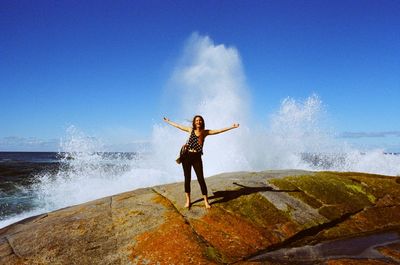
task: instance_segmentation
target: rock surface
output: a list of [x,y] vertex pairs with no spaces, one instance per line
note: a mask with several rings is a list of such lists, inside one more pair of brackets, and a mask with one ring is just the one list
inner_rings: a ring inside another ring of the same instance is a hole
[[0,264],[232,264],[400,264],[400,184],[396,177],[357,173],[287,171],[245,172],[228,173],[210,177],[206,181],[210,191],[211,209],[205,209],[197,182],[192,180],[192,205],[189,210],[184,207],[183,183],[177,183],[136,190],[108,197],[33,217],[11,225],[0,230]]

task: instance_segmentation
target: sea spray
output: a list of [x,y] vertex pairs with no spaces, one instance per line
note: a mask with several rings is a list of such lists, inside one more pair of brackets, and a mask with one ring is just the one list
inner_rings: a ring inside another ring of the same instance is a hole
[[[288,97],[282,101],[278,110],[270,114],[270,120],[263,126],[259,124],[255,130],[249,123],[249,109],[250,99],[239,54],[235,48],[214,44],[210,38],[193,34],[186,44],[183,55],[174,71],[170,83],[174,85],[176,91],[172,95],[180,103],[175,106],[181,113],[181,117],[169,117],[180,123],[190,127],[192,118],[196,113],[204,116],[207,128],[214,129],[224,128],[235,122],[241,123],[240,128],[222,134],[206,137],[203,160],[206,177],[222,172],[246,170],[284,169],[289,168],[317,170],[359,171],[395,175],[399,174],[400,156],[389,156],[378,150],[362,153],[335,137],[335,133],[326,128],[326,111],[321,99],[316,94],[302,100]],[[61,172],[57,178],[62,184],[65,179],[72,178],[71,183],[84,184],[88,187],[96,187],[93,191],[83,189],[76,197],[77,202],[141,187],[178,181],[182,181],[182,168],[174,162],[181,145],[187,140],[188,134],[164,123],[160,114],[160,121],[154,125],[149,148],[145,153],[136,152],[135,159],[125,160],[123,156],[115,159],[110,164],[122,163],[116,167],[106,166],[109,158],[104,153],[100,154],[94,152],[102,147],[100,142],[71,128],[62,146],[65,151],[75,157],[67,163],[68,169]],[[72,191],[74,186],[64,185]]]
[[[284,169],[291,168],[314,170],[357,171],[393,175],[398,174],[400,157],[395,155],[386,155],[380,150],[362,153],[342,142],[320,127],[323,104],[315,94],[302,101],[288,98],[282,101],[280,108],[271,115],[270,125],[254,131],[246,126],[224,134],[232,137],[223,138],[223,134],[206,138],[203,160],[206,177],[222,172],[246,170]],[[102,143],[93,137],[89,137],[74,127],[68,128],[66,137],[63,141],[62,165],[57,173],[45,173],[37,176],[38,182],[30,188],[35,195],[37,208],[34,212],[45,212],[138,188],[173,182],[182,181],[182,167],[174,162],[180,145],[188,138],[187,133],[161,123],[154,125],[151,146],[145,153],[108,153],[95,151],[102,148]],[[181,121],[187,125],[191,126],[189,121]]]
[[252,166],[259,169],[266,168],[275,168],[280,169],[287,168],[310,169],[308,165],[302,158],[302,154],[309,153],[335,152],[337,142],[332,138],[327,129],[323,127],[324,121],[324,110],[322,102],[318,96],[314,94],[304,100],[298,100],[288,97],[282,101],[279,109],[270,115],[269,124],[259,134],[262,141],[263,145],[259,145],[259,149],[265,148],[263,158],[257,160]]
[[[239,54],[235,48],[222,45],[215,45],[210,38],[194,34],[187,43],[182,57],[174,71],[167,94],[177,102],[169,112],[180,114],[170,119],[190,127],[193,115],[200,114],[205,118],[207,128],[218,129],[230,126],[237,122],[241,124],[239,128],[222,134],[206,137],[203,160],[206,177],[222,172],[237,171],[254,171],[270,169],[288,169],[356,171],[392,175],[400,175],[400,156],[384,154],[383,150],[360,151],[335,137],[335,133],[325,127],[325,109],[320,98],[314,95],[302,100],[288,97],[282,101],[279,109],[271,114],[268,123],[249,124],[249,111],[250,99]],[[145,151],[131,150],[135,153],[104,153],[104,144],[96,138],[87,135],[75,127],[69,127],[61,144],[61,167],[57,173],[46,172],[38,174],[36,183],[27,189],[35,200],[36,209],[7,219],[0,222],[1,227],[30,216],[81,203],[106,196],[138,188],[179,181],[183,180],[182,167],[174,162],[180,147],[187,139],[188,134],[162,122],[162,117],[170,115],[167,109],[160,116],[160,121],[154,124],[150,146]]]
[[[213,129],[219,129],[231,126],[234,123],[240,123],[240,129],[213,136],[207,137],[205,141],[203,161],[204,161],[204,171],[207,176],[222,172],[250,169],[246,156],[242,151],[243,139],[248,126],[249,108],[249,96],[245,81],[245,77],[239,53],[236,48],[214,43],[209,37],[194,33],[187,41],[182,55],[174,71],[169,84],[169,91],[168,96],[175,99],[177,111],[170,111],[180,113],[179,117],[169,117],[178,122],[187,121],[183,124],[190,127],[192,119],[197,114],[204,116],[206,128]],[[157,134],[153,141],[158,141],[157,137],[164,139],[169,139],[181,133],[175,130],[164,130],[165,134]],[[179,150],[179,145],[174,141],[172,145],[163,145]],[[165,116],[170,112],[167,108]],[[185,140],[181,140],[180,145],[184,143]]]
[[135,189],[173,181],[166,173],[159,168],[155,167],[151,157],[147,154],[135,153],[119,153],[97,152],[100,147],[95,145],[99,142],[85,135],[74,127],[68,130],[67,141],[62,143],[63,151],[62,165],[56,175],[47,173],[38,176],[38,183],[34,185],[33,190],[37,195],[38,204],[47,209],[54,209],[84,202],[118,193]]
[[[205,141],[203,161],[205,174],[209,176],[220,172],[244,170],[283,169],[291,168],[313,170],[359,171],[373,173],[393,175],[400,175],[400,155],[387,155],[381,150],[370,150],[366,152],[361,152],[336,136],[336,131],[327,127],[328,122],[325,108],[320,98],[315,94],[301,100],[288,97],[281,102],[280,108],[271,114],[268,124],[250,124],[249,113],[250,98],[239,53],[236,48],[214,43],[209,37],[194,33],[187,42],[183,54],[176,67],[170,82],[169,97],[175,100],[174,108],[171,113],[180,113],[179,117],[169,117],[187,126],[191,126],[191,120],[194,115],[201,114],[205,119],[206,127],[210,129],[217,129],[229,126],[234,122],[241,123],[240,128],[219,135],[207,137]],[[165,129],[168,125],[161,124],[156,127],[157,133],[153,134],[153,142],[158,142],[156,153],[172,155],[184,141],[182,138],[174,139],[174,135],[181,137],[181,133],[173,129]],[[163,140],[163,145],[158,144]]]

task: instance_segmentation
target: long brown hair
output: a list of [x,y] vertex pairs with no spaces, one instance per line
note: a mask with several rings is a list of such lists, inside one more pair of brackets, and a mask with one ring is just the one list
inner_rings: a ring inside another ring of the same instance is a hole
[[205,137],[203,133],[205,128],[205,124],[204,119],[201,115],[197,115],[195,116],[194,117],[192,122],[192,126],[193,132],[196,128],[195,123],[196,118],[200,118],[202,122],[202,126],[200,128],[202,132],[198,139],[199,144],[202,146],[203,146]]
[[200,129],[204,130],[205,128],[205,123],[203,117],[201,115],[198,115],[194,116],[194,117],[192,121],[192,126],[193,130],[196,129],[195,122],[196,118],[200,118],[202,122],[202,125]]

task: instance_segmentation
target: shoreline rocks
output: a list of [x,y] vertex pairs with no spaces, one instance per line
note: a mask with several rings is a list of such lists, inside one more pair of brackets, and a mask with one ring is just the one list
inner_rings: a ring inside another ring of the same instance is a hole
[[[197,182],[192,180],[192,205],[189,210],[183,207],[185,201],[182,183],[175,183],[127,192],[30,218],[4,228],[0,230],[0,264],[233,264],[400,264],[400,241],[398,236],[400,231],[400,185],[395,177],[349,172],[312,172],[292,170],[224,173],[206,179],[210,192],[211,209],[205,209]],[[365,247],[373,254],[357,253],[356,239],[389,234],[391,239]],[[319,250],[330,248],[332,242],[345,242],[350,249],[354,242],[354,251],[349,250],[350,254],[342,255],[331,252],[327,255]]]

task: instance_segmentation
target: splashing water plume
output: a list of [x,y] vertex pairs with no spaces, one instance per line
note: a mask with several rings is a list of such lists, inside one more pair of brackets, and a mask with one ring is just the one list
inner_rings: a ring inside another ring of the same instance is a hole
[[[400,156],[391,155],[385,155],[382,150],[372,150],[364,154],[335,137],[335,133],[324,127],[325,112],[321,99],[316,95],[312,95],[303,101],[297,100],[289,97],[283,100],[278,111],[272,114],[269,125],[262,129],[253,129],[248,122],[249,118],[249,97],[239,53],[235,48],[222,45],[215,45],[210,38],[193,34],[186,44],[181,60],[174,72],[171,82],[175,89],[170,92],[173,98],[178,98],[181,117],[177,117],[179,123],[184,123],[190,126],[190,119],[198,113],[204,116],[207,128],[214,129],[229,126],[234,122],[238,122],[242,125],[238,130],[207,138],[205,144],[204,165],[206,176],[228,171],[249,170],[281,169],[291,168],[311,170],[324,170],[357,171],[393,175],[400,174]],[[184,142],[184,138],[173,138],[180,133],[164,125],[156,125],[152,140],[160,147],[165,146],[166,148],[158,148],[161,157],[173,157],[180,145]]]
[[70,127],[67,131],[68,132],[67,141],[63,142],[64,151],[62,161],[62,165],[57,175],[45,174],[39,177],[40,181],[34,189],[38,194],[39,201],[47,208],[65,207],[66,206],[79,203],[142,187],[163,183],[173,180],[167,178],[165,172],[151,166],[142,154],[138,153],[109,153],[96,151],[100,147],[97,140],[86,136],[74,127]]
[[[210,129],[217,129],[230,126],[234,123],[240,123],[243,129],[247,127],[249,97],[239,54],[235,48],[222,45],[215,45],[209,37],[203,37],[193,33],[187,42],[183,53],[171,79],[171,86],[175,89],[169,93],[175,98],[179,98],[178,102],[180,117],[176,117],[178,122],[191,126],[191,120],[197,114],[203,115],[206,127]],[[245,156],[241,151],[243,130],[237,130],[233,133],[226,133],[216,136],[208,137],[205,143],[203,159],[207,176],[218,172],[239,170],[249,168],[246,164],[247,160]],[[175,135],[180,134],[174,129],[166,129],[163,134],[154,134],[153,141],[157,142],[159,138],[173,138],[170,134]],[[179,147],[185,140],[181,140],[167,145],[173,147],[169,155],[174,156]]]

